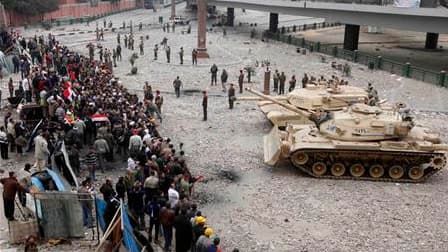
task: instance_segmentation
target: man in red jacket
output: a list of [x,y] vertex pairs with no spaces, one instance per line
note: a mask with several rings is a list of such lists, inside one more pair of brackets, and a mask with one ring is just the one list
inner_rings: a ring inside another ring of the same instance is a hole
[[14,216],[14,209],[15,211],[14,202],[15,198],[18,191],[28,191],[27,189],[21,186],[17,180],[16,175],[13,171],[9,171],[9,177],[0,179],[0,183],[4,184],[3,185],[3,200],[5,217],[10,221],[15,221]]

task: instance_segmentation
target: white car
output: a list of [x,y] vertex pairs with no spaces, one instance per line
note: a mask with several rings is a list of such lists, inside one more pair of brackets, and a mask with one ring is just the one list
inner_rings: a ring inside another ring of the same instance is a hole
[[185,25],[190,23],[190,20],[184,17],[177,16],[175,17],[173,18],[175,19],[170,18],[170,21],[176,24],[178,24]]

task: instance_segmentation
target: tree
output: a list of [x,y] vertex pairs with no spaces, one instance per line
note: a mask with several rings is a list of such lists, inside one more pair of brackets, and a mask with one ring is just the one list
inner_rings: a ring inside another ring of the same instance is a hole
[[18,13],[31,16],[41,15],[42,17],[46,13],[59,9],[59,0],[0,0],[7,10],[13,10]]

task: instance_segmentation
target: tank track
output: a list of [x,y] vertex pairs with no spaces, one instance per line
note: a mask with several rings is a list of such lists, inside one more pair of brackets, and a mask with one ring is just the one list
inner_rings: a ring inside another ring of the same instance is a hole
[[[303,153],[307,154],[309,159],[305,164],[300,165],[292,161],[290,162],[301,171],[312,177],[318,178],[333,179],[358,180],[407,183],[419,183],[424,182],[427,178],[441,170],[446,165],[446,157],[444,153],[422,152],[404,152],[382,151],[356,150],[333,150],[311,149],[302,149],[291,154],[290,160],[298,153]],[[443,166],[439,168],[429,166],[425,169],[422,177],[418,179],[413,179],[408,176],[409,168],[424,164],[429,164],[434,157],[439,157],[445,160]],[[403,167],[404,171],[404,175],[400,178],[393,178],[388,175],[389,168],[395,165],[399,165]],[[356,177],[350,174],[350,166],[356,163],[363,164],[365,170],[362,176]],[[384,166],[384,174],[380,177],[371,177],[369,173],[369,167],[379,164]],[[336,176],[331,173],[330,168],[333,163],[341,163],[345,165],[345,172],[340,176]],[[313,172],[312,167],[316,162],[321,162],[327,165],[326,172],[321,175],[317,175]]]

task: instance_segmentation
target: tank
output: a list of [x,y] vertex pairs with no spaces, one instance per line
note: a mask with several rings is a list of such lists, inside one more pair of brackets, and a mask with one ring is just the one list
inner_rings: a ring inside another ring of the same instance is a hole
[[337,111],[326,111],[321,108],[314,111],[307,111],[299,109],[286,102],[279,101],[254,90],[248,89],[248,91],[263,99],[270,101],[292,112],[297,113],[313,122],[313,124],[301,124],[287,123],[285,130],[275,126],[268,135],[264,137],[264,163],[273,166],[282,160],[290,160],[292,165],[308,175],[318,178],[347,179],[400,182],[421,182],[446,166],[447,160],[446,153],[448,146],[442,143],[438,135],[423,127],[417,126],[407,110],[403,110],[399,104],[381,107],[373,106],[362,103],[356,103]]
[[[347,85],[337,85],[329,84],[326,82],[318,82],[314,84],[310,83],[304,88],[296,89],[284,96],[268,96],[271,98],[288,104],[296,108],[307,112],[322,109],[326,111],[336,111],[355,103],[363,103],[368,101],[368,92],[364,89]],[[258,105],[269,121],[279,127],[285,127],[287,123],[300,124],[311,124],[314,123],[305,116],[305,118],[301,113],[297,113],[290,109],[280,106],[274,102],[265,99],[261,97],[242,97],[236,99],[247,101],[258,101]]]

